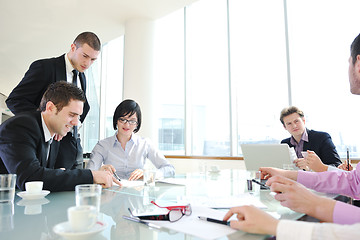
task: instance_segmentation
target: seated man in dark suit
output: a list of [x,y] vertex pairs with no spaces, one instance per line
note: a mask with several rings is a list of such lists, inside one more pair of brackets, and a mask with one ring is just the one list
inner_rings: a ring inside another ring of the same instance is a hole
[[59,169],[54,169],[56,162],[57,151],[49,151],[49,146],[55,134],[64,136],[75,126],[79,123],[79,116],[82,114],[85,97],[83,91],[74,85],[64,81],[60,81],[50,85],[44,94],[39,107],[40,111],[28,112],[17,115],[9,119],[0,125],[0,173],[6,173],[17,174],[17,185],[21,190],[25,190],[25,183],[29,181],[44,181],[44,189],[52,191],[65,191],[74,190],[76,185],[81,184],[89,184],[94,183],[101,184],[105,187],[111,187],[113,181],[121,185],[119,181],[115,179],[111,173],[107,171],[93,171],[86,169],[63,170]]
[[[295,161],[296,165],[300,168],[306,169],[305,168],[303,156],[301,152],[310,150],[308,153],[311,155],[316,154],[321,160],[324,164],[333,166],[337,167],[342,163],[330,136],[328,133],[311,130],[308,130],[305,126],[305,122],[304,113],[296,107],[292,106],[291,107],[285,108],[281,111],[280,120],[284,127],[292,136],[289,138],[282,140],[281,143],[287,143],[290,147],[294,147],[296,154],[299,159]],[[325,169],[320,168],[316,169],[311,169],[317,171],[324,171]]]

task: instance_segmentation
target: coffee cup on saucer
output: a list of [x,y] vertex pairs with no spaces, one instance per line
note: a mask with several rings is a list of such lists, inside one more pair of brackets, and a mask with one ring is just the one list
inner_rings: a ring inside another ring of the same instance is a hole
[[31,194],[40,194],[42,192],[43,186],[43,182],[41,181],[33,181],[29,182],[26,182],[25,185],[26,193]]
[[73,232],[85,232],[91,230],[91,229],[95,224],[97,220],[97,211],[96,207],[88,205],[83,205],[81,206],[75,206],[68,208],[67,212],[69,224]]

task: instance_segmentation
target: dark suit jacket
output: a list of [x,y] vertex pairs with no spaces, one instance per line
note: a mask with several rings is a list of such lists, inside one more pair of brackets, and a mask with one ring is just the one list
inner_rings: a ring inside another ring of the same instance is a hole
[[53,168],[55,164],[56,152],[50,152],[48,162],[46,161],[47,147],[44,138],[40,111],[24,113],[15,116],[9,119],[0,125],[0,173],[8,173],[17,174],[17,185],[21,190],[25,190],[25,182],[32,181],[44,181],[44,189],[52,191],[68,191],[73,190],[77,184],[93,183],[93,179],[91,171],[87,169],[63,170]]
[[[308,134],[308,142],[304,142],[303,151],[309,150],[313,151],[319,156],[323,163],[329,165],[336,166],[336,167],[342,163],[338,154],[336,150],[336,148],[333,142],[332,141],[331,137],[328,133],[324,132],[317,131],[311,130],[306,129],[306,130]],[[286,143],[290,146],[288,147],[293,147],[295,146],[290,143],[290,138],[289,138],[282,140],[281,143]]]
[[[22,112],[30,111],[38,109],[41,99],[48,86],[52,83],[58,81],[66,81],[65,54],[55,58],[44,59],[38,60],[32,63],[29,68],[21,82],[16,86],[10,94],[6,101],[7,106],[15,115]],[[80,118],[80,121],[83,122],[90,108],[87,100],[84,105],[83,113]],[[86,92],[86,79],[84,73],[80,73],[79,77],[83,91]]]
[[[22,112],[31,111],[38,109],[42,97],[48,86],[52,83],[58,81],[66,81],[65,55],[54,58],[44,59],[38,60],[32,63],[21,82],[13,89],[6,101],[8,108],[16,115]],[[63,167],[67,169],[72,169],[78,167],[82,167],[82,150],[79,139],[74,138],[70,132],[68,135],[62,139],[60,143],[54,143],[52,147],[56,149],[59,153],[56,167],[58,168]],[[87,99],[83,108],[83,113],[80,117],[80,121],[83,122],[90,108]],[[86,79],[84,73],[80,73],[79,77],[83,91],[86,92]]]

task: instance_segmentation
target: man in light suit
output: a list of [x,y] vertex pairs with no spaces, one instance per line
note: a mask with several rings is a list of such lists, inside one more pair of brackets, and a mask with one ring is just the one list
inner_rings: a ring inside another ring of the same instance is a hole
[[[101,44],[99,39],[93,32],[83,32],[77,36],[72,44],[69,52],[58,57],[38,60],[32,63],[22,80],[12,91],[6,101],[8,108],[16,115],[22,112],[36,110],[39,106],[43,94],[49,85],[54,82],[61,81],[75,82],[86,94],[86,79],[84,74],[84,70],[88,69],[97,58],[100,52]],[[56,135],[54,140],[62,141],[58,143],[54,142],[51,147],[55,151],[59,151],[58,158],[55,168],[65,168],[67,169],[82,168],[82,149],[79,136],[75,132],[70,132],[62,139]],[[90,108],[86,99],[83,109],[83,113],[80,118],[80,121],[83,122]],[[78,72],[73,73],[73,69]]]
[[[329,165],[336,167],[342,163],[338,154],[335,146],[329,134],[325,132],[310,130],[305,127],[305,119],[303,111],[294,106],[282,109],[280,116],[280,120],[286,130],[291,134],[291,138],[283,139],[280,143],[285,143],[294,148],[299,160],[295,161],[299,168],[305,168],[303,157],[301,152],[304,151],[311,150],[310,155],[316,154],[321,160],[324,164]],[[322,171],[317,169],[312,169],[316,171]]]
[[62,81],[51,84],[44,94],[39,107],[40,111],[36,111],[19,114],[9,119],[0,125],[0,173],[4,174],[8,173],[17,174],[17,185],[21,190],[25,190],[25,183],[29,181],[44,181],[44,189],[52,191],[65,191],[74,190],[75,186],[79,184],[83,184],[96,183],[101,184],[105,187],[111,187],[113,181],[121,185],[121,183],[113,177],[112,173],[105,171],[93,171],[86,169],[79,169],[67,170],[55,169],[57,152],[55,151],[49,151],[49,145],[55,135],[64,136],[75,126],[79,123],[79,118],[82,113],[84,103],[86,99],[82,90],[72,84]]

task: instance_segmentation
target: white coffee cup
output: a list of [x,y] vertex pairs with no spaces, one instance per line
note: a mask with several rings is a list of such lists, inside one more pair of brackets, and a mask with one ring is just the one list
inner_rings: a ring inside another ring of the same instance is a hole
[[41,181],[33,181],[29,182],[26,182],[25,185],[26,192],[30,194],[37,194],[42,192],[43,186],[43,182]]
[[71,228],[74,232],[84,232],[90,230],[95,224],[97,220],[97,211],[96,207],[88,205],[84,205],[80,206],[75,206],[68,208],[67,212],[68,216],[68,220],[70,224]]

